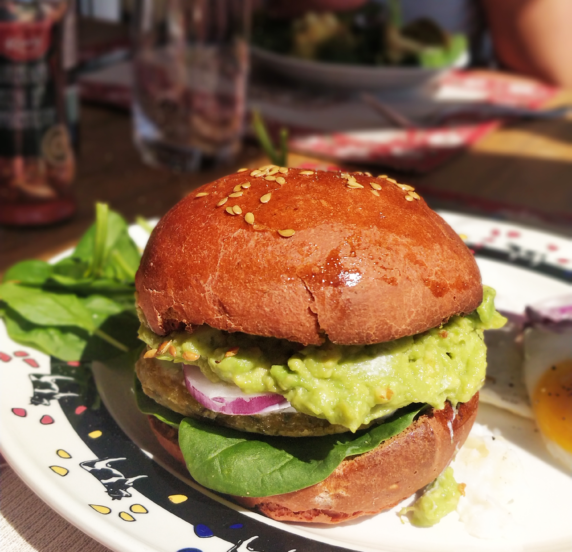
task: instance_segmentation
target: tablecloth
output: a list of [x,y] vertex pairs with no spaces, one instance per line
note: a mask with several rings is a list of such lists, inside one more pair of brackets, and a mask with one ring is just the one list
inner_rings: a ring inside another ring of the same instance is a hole
[[110,552],[107,548],[92,539],[76,528],[60,516],[31,491],[0,456],[0,549],[4,552],[61,552],[65,551],[76,552]]

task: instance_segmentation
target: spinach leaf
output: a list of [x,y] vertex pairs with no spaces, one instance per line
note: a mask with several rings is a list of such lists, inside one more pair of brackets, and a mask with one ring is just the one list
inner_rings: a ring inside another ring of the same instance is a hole
[[[76,327],[96,336],[124,352],[129,350],[128,346],[124,344],[108,333],[106,326],[113,316],[125,312],[125,305],[102,296],[90,296],[86,298],[81,298],[74,294],[51,292],[39,288],[24,286],[12,283],[0,284],[0,298],[14,311],[29,322],[38,326],[59,327]],[[130,312],[131,324],[126,325],[133,334],[133,340],[136,335],[136,317]],[[114,329],[123,328],[125,324],[115,324]]]
[[0,298],[27,320],[35,324],[55,326],[77,326],[91,332],[96,329],[91,314],[85,307],[79,298],[75,294],[58,293],[45,291],[40,288],[25,286],[13,283],[2,283],[0,287]]
[[390,419],[363,432],[342,434],[313,438],[271,437],[241,432],[190,418],[184,418],[179,425],[179,444],[191,475],[199,484],[216,491],[237,496],[262,497],[291,492],[311,486],[326,479],[346,457],[371,451],[384,441],[406,429],[424,405],[411,405],[399,411]]
[[32,347],[44,353],[66,361],[76,361],[82,358],[86,343],[89,339],[89,333],[74,326],[68,326],[48,327],[35,324],[25,319],[15,311],[6,306],[0,314],[4,319],[7,331],[11,339],[23,345]]
[[4,282],[14,282],[33,285],[41,285],[45,283],[47,279],[51,276],[53,269],[52,265],[44,261],[32,259],[20,262],[8,269],[5,273],[2,280]]
[[137,405],[141,412],[148,415],[153,415],[163,422],[175,428],[179,428],[181,422],[184,418],[184,416],[169,409],[157,403],[143,392],[141,384],[138,378],[135,375],[134,382],[134,388]]
[[81,295],[97,294],[114,295],[129,294],[133,299],[134,291],[134,287],[132,283],[122,283],[115,280],[104,278],[93,279],[89,278],[76,278],[64,275],[53,273],[50,279],[43,288],[48,289],[57,289],[61,290],[65,289]]
[[139,347],[137,336],[138,322],[134,306],[134,277],[140,261],[140,251],[129,236],[127,223],[121,216],[108,209],[107,205],[97,204],[96,209],[96,222],[84,235],[72,255],[52,265],[43,261],[29,260],[19,263],[8,269],[0,285],[0,317],[4,318],[9,335],[17,342],[31,346],[53,356],[66,360],[104,360]]
[[122,217],[113,211],[109,211],[98,203],[97,210],[97,223],[86,232],[78,244],[72,255],[73,260],[80,262],[85,267],[84,277],[100,278],[105,277],[122,281],[133,281],[135,273],[139,265],[140,259],[140,252],[129,236],[127,223]]

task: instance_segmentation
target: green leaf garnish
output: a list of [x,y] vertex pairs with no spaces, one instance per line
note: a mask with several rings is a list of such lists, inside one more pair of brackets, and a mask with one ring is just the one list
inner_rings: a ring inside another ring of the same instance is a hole
[[260,112],[254,109],[252,121],[255,133],[262,148],[273,164],[280,166],[287,166],[288,152],[287,145],[288,133],[287,129],[282,128],[280,132],[280,148],[278,149],[275,147],[269,135]]
[[0,316],[4,318],[9,335],[13,340],[65,360],[104,360],[138,347],[137,332],[138,322],[134,306],[134,277],[140,261],[139,250],[129,236],[126,220],[103,204],[97,204],[96,209],[96,222],[83,236],[72,254],[53,265],[40,260],[28,260],[18,263],[7,270],[0,285]]

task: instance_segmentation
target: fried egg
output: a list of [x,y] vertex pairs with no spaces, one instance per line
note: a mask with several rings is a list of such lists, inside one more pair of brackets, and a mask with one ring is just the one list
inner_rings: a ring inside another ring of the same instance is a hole
[[480,401],[509,411],[517,415],[530,419],[534,418],[527,390],[524,382],[523,371],[524,356],[522,338],[524,316],[511,313],[503,312],[507,319],[507,323],[503,328],[495,330],[489,330],[485,332],[485,341],[487,345],[487,375],[483,387],[480,391]]
[[524,332],[524,379],[530,398],[535,420],[549,451],[558,462],[572,472],[572,325],[554,326],[540,324],[532,326]]

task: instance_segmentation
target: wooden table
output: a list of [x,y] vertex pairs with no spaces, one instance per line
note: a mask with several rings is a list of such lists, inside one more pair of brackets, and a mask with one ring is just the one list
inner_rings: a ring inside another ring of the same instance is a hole
[[[487,136],[468,151],[437,170],[422,176],[398,175],[399,181],[413,183],[433,207],[453,209],[468,212],[486,212],[567,235],[572,235],[572,119],[559,119],[530,122],[519,122],[503,128]],[[254,144],[245,145],[237,165],[193,174],[175,174],[143,165],[132,141],[130,118],[127,113],[94,106],[83,106],[81,114],[81,150],[78,162],[78,174],[75,188],[78,201],[78,212],[71,221],[44,228],[0,228],[0,272],[19,260],[36,257],[47,258],[73,245],[93,219],[95,201],[104,201],[131,221],[137,216],[159,217],[187,193],[199,186],[241,166],[256,166],[268,162]],[[553,100],[553,104],[572,103],[572,93],[561,93]],[[308,158],[291,155],[289,164],[295,166]],[[369,170],[380,172],[377,167]]]

